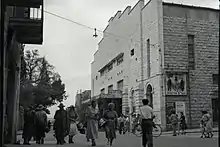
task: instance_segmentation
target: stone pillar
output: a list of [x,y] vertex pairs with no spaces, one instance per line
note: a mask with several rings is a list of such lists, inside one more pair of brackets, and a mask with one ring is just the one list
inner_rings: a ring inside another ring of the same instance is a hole
[[139,113],[139,107],[143,106],[142,105],[142,101],[144,98],[144,85],[141,83],[140,83],[137,90],[135,91],[137,92],[136,97],[135,103],[136,107],[136,113]]
[[128,90],[129,89],[125,88],[122,94],[122,113],[125,114],[127,113],[125,112],[129,110],[129,101],[128,94]]
[[8,128],[7,141],[10,143],[14,142],[12,140],[14,124],[14,116],[15,100],[15,79],[14,72],[16,71],[12,70],[12,65],[11,65],[9,66],[10,70],[8,74],[8,79],[7,84],[8,82],[7,89],[8,89],[7,92],[7,116]]
[[161,112],[160,110],[161,114],[161,128],[164,130],[166,130],[166,107],[165,92],[165,87],[164,89],[165,85],[163,81],[164,81],[164,77],[162,74],[160,77],[160,102]]
[[17,139],[17,126],[18,122],[17,121],[19,114],[19,104],[20,86],[20,52],[21,46],[16,41],[14,37],[12,40],[11,47],[11,51],[9,55],[9,68],[8,77],[7,82],[8,80],[7,91],[7,107],[8,117],[7,115],[8,123],[8,133],[7,138],[10,143],[16,143]]

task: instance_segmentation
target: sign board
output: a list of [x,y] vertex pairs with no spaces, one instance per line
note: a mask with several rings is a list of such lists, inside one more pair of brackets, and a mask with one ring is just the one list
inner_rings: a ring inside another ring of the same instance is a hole
[[184,115],[186,120],[187,117],[186,116],[186,111],[185,102],[181,102],[179,101],[180,102],[175,102],[176,114],[180,115],[180,112],[183,112]]
[[186,82],[186,73],[182,73],[168,72],[170,73],[166,73],[165,86],[166,86],[166,95],[187,95]]
[[88,100],[84,100],[83,99],[82,104],[89,103],[90,101],[90,99],[86,99]]

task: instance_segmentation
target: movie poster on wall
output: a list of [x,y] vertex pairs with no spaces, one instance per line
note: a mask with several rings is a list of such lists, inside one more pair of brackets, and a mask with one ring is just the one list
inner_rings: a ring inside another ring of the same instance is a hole
[[186,82],[186,73],[166,73],[166,95],[187,95]]

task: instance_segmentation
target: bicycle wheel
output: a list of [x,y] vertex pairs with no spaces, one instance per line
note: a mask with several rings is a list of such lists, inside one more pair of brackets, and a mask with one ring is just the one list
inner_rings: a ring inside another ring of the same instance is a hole
[[138,123],[135,127],[134,131],[132,132],[135,136],[140,137],[142,136],[142,131],[140,123],[139,125]]
[[155,127],[153,127],[153,133],[152,131],[153,137],[157,137],[161,136],[162,132],[162,128],[159,126],[161,125],[155,124]]

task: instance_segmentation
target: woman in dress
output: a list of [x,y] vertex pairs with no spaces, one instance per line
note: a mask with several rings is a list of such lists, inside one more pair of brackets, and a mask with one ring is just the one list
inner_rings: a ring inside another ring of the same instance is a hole
[[187,133],[185,131],[187,128],[185,117],[182,111],[180,114],[180,127],[182,131],[183,136],[185,134]]
[[99,117],[98,119],[99,114],[98,113],[98,109],[96,107],[96,101],[92,101],[91,104],[92,105],[88,107],[87,113],[86,118],[87,116],[87,128],[86,137],[89,142],[90,138],[92,141],[92,146],[96,146],[95,138],[96,140],[98,137],[98,121]]
[[[206,137],[208,138],[213,137],[213,133],[211,132],[213,131],[212,128],[213,130],[212,126],[212,122],[210,114],[206,111],[202,111],[202,115],[201,124],[202,134],[201,138]],[[207,133],[207,136],[204,134]]]
[[75,108],[72,104],[67,110],[67,116],[68,124],[68,128],[69,132],[68,130],[69,138],[69,144],[74,143],[73,138],[77,133],[77,129],[76,120],[78,117],[77,112],[76,114]]
[[112,146],[113,140],[116,139],[116,131],[118,116],[116,111],[114,111],[114,107],[115,107],[113,103],[109,103],[108,105],[108,109],[104,114],[103,118],[105,119],[106,123],[105,125],[106,137],[108,141],[107,140],[107,144],[111,144],[109,145]]

